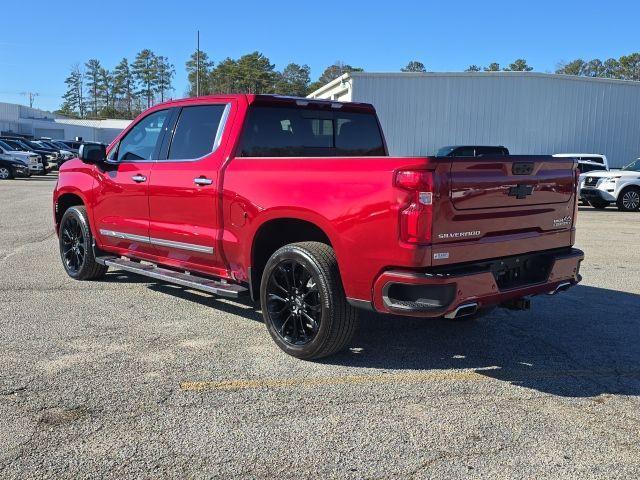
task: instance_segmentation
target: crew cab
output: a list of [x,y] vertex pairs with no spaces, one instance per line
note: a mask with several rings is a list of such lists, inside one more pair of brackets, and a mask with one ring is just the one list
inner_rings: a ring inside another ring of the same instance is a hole
[[473,318],[498,306],[514,309],[528,309],[531,295],[560,292],[578,283],[582,252],[574,248],[577,182],[576,161],[545,156],[486,156],[471,158],[389,156],[375,110],[371,105],[264,95],[228,95],[193,98],[163,103],[144,112],[107,147],[100,144],[82,144],[78,157],[62,165],[53,197],[53,210],[63,266],[70,277],[81,280],[102,278],[110,267],[226,297],[248,296],[259,302],[268,332],[281,349],[297,358],[314,359],[333,354],[348,345],[355,328],[359,308],[387,314],[424,317]]
[[580,175],[580,197],[585,200],[596,209],[604,209],[612,203],[616,204],[619,210],[624,211],[636,211],[640,210],[640,157],[626,166],[619,170],[601,171],[593,171]]

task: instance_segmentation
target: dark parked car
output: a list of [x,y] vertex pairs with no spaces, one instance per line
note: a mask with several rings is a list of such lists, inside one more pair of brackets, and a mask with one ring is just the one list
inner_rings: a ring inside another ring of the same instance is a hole
[[0,159],[0,180],[12,179],[16,177],[26,177],[30,176],[29,167],[23,162],[18,160]]
[[81,144],[82,144],[82,142],[73,140],[60,140],[62,141],[57,141],[68,146],[73,152],[74,149],[77,153],[78,152]]
[[477,157],[486,155],[497,156],[509,156],[509,150],[503,146],[483,146],[468,145],[464,146],[448,146],[440,148],[435,156],[442,157]]
[[56,151],[50,148],[39,145],[31,141],[21,137],[1,137],[0,140],[13,143],[14,147],[19,147],[20,150],[25,151],[31,151],[39,154],[43,162],[44,170],[44,174],[48,173],[52,168],[57,167],[57,162],[59,155]]

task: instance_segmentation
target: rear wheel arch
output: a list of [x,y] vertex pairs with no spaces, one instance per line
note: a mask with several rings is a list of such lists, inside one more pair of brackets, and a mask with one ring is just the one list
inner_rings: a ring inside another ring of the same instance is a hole
[[282,247],[288,244],[309,241],[319,242],[334,248],[335,247],[326,231],[314,222],[293,217],[282,217],[268,220],[261,224],[254,234],[251,249],[251,274],[250,283],[252,299],[258,300],[262,274],[267,263],[272,254]]

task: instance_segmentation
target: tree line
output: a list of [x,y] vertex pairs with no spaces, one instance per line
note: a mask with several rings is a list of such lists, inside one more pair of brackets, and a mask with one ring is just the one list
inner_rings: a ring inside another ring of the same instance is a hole
[[558,65],[555,73],[580,76],[618,79],[640,81],[640,53],[633,53],[617,58],[610,58],[603,61],[597,58],[592,60],[576,59],[569,62],[563,62]]
[[305,64],[289,63],[281,71],[275,70],[275,65],[270,62],[269,58],[257,51],[242,56],[236,59],[228,57],[217,63],[211,60],[206,52],[196,50],[186,63],[186,67],[189,85],[187,96],[195,96],[197,87],[200,95],[236,93],[275,94],[295,96],[305,96],[330,81],[347,72],[362,71],[362,69],[338,61],[324,70],[316,82],[311,82],[310,67]]
[[132,62],[124,57],[111,71],[104,67],[98,59],[90,59],[82,67],[79,63],[72,67],[69,75],[65,80],[67,90],[63,97],[63,102],[57,113],[79,118],[133,118],[143,110],[160,101],[165,101],[173,90],[172,81],[175,74],[175,69],[166,56],[157,55],[149,49],[144,49],[137,54]]
[[[82,118],[100,117],[121,118],[132,118],[144,109],[167,99],[173,91],[172,82],[176,70],[166,57],[157,55],[150,50],[146,49],[138,53],[131,63],[125,57],[111,71],[103,67],[98,59],[88,60],[83,67],[75,64],[65,82],[67,89],[59,113]],[[345,73],[363,71],[363,69],[338,61],[325,68],[317,80],[312,83],[310,67],[306,64],[290,63],[278,71],[268,58],[258,50],[235,59],[228,57],[216,63],[203,51],[195,51],[185,64],[188,82],[187,96],[195,96],[197,89],[200,95],[236,93],[277,94],[295,96],[305,96]],[[616,59],[612,58],[603,61],[596,59],[587,61],[580,59],[560,63],[554,73],[560,74],[624,79],[640,81],[640,53],[633,53]],[[503,68],[497,61],[484,66],[470,65],[465,72],[534,71],[524,58],[518,58]],[[399,70],[403,72],[428,72],[425,64],[418,60],[412,60]]]

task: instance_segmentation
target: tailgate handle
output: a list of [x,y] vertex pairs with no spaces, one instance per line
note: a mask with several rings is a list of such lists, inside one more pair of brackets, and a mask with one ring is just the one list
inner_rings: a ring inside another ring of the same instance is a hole
[[514,163],[512,167],[512,173],[515,175],[529,175],[533,172],[534,168],[534,163],[526,162],[528,163],[519,162],[521,163]]

